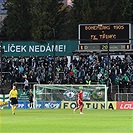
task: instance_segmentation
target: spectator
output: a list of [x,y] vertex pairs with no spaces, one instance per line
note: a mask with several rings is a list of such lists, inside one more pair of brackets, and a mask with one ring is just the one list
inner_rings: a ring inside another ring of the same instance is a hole
[[99,81],[102,75],[100,71],[97,76],[98,81]]
[[121,78],[120,77],[119,84],[120,93],[124,93],[124,84]]
[[68,80],[67,80],[66,76],[65,76],[62,81],[61,84],[68,84]]
[[129,79],[126,84],[127,92],[127,93],[131,93],[130,89],[131,87],[131,81]]
[[106,81],[103,75],[102,75],[99,81],[101,85],[102,84],[106,84]]
[[24,85],[24,91],[27,92],[29,88],[28,89],[29,85],[29,82],[27,78],[25,78]]
[[125,87],[129,81],[129,79],[127,75],[125,73],[123,77],[122,75],[122,79],[124,86]]
[[119,78],[117,74],[115,80],[115,85],[119,85],[120,80],[120,76]]

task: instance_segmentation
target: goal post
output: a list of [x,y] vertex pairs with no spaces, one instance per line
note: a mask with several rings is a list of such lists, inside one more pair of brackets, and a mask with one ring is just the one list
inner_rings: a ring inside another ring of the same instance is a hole
[[75,101],[75,100],[77,96],[77,91],[83,89],[83,101],[100,102],[104,102],[105,104],[105,109],[107,109],[108,103],[107,93],[108,87],[105,85],[88,85],[84,84],[76,85],[56,84],[34,84],[33,88],[34,100],[34,107],[37,108],[37,104],[40,102],[45,102],[64,101]]

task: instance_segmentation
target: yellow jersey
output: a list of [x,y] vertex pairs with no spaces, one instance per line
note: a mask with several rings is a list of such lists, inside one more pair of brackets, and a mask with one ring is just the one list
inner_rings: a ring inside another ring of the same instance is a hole
[[15,90],[12,89],[9,94],[10,96],[10,98],[17,98],[18,94],[18,92],[19,91]]

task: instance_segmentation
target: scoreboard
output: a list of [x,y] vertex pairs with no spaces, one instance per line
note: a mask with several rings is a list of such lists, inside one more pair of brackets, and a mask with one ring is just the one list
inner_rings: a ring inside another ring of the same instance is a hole
[[131,24],[127,23],[119,24],[119,23],[117,24],[80,24],[79,27],[79,37],[80,43],[107,43],[107,40],[109,40],[109,43],[122,43],[120,44],[127,43],[125,44],[129,43],[129,39],[131,39]]
[[79,49],[84,50],[84,47],[87,51],[87,48],[92,48],[92,50],[94,49],[103,50],[107,49],[107,44],[109,43],[111,48],[114,49],[126,49],[126,47],[129,48],[129,44],[131,44],[131,24],[129,23],[113,23],[109,24],[79,24],[79,32],[78,36],[79,44]]

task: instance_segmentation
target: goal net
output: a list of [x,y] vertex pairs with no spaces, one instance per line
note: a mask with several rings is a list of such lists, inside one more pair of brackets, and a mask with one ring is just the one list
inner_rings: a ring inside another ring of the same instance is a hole
[[[75,101],[77,98],[77,92],[82,89],[83,89],[83,101],[98,102],[104,102],[105,106],[105,109],[107,109],[107,86],[105,85],[68,85],[50,84],[34,84],[33,88],[34,100],[34,106],[35,108],[39,108],[39,106],[43,106],[40,108],[54,108],[57,104],[52,104],[51,106],[50,102],[55,102],[57,103],[57,101],[61,103],[60,104],[62,104],[63,101],[70,101],[68,102]],[[58,108],[61,108],[62,105],[60,105],[58,104]]]

